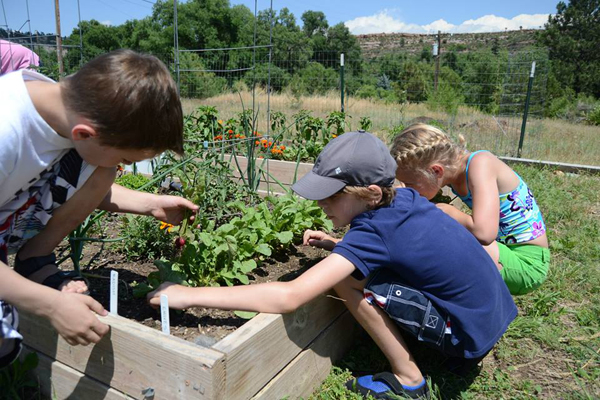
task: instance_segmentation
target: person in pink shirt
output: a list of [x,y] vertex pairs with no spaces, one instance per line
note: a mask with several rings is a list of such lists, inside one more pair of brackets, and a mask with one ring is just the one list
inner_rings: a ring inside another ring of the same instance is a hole
[[32,66],[38,67],[40,64],[39,56],[31,50],[19,44],[10,42],[5,40],[0,40],[0,75],[10,72],[22,69],[31,69]]

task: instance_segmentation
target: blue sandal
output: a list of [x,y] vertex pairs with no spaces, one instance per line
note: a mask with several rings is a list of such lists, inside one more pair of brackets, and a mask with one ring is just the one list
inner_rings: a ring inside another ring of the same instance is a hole
[[409,390],[405,389],[395,376],[389,372],[384,372],[373,375],[369,375],[350,380],[345,385],[348,390],[358,393],[366,397],[369,395],[376,399],[396,399],[400,398],[423,399],[430,399],[430,392],[427,384],[425,383],[420,387],[414,390]]
[[[25,260],[20,260],[17,253],[14,264],[14,271],[29,279],[33,277],[34,279],[34,274],[46,266],[50,265],[54,265],[57,271],[43,278],[41,282],[42,285],[57,289],[66,281],[84,281],[89,288],[89,282],[75,271],[64,271],[58,270],[58,266],[56,266],[56,257],[54,253],[49,255],[29,258]],[[87,295],[90,294],[89,290],[81,294]]]

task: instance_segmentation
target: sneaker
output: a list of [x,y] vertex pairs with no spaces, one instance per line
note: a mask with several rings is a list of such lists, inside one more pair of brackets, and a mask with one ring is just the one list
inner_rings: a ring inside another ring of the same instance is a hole
[[350,380],[346,384],[347,389],[356,393],[366,396],[370,395],[376,399],[388,399],[393,400],[405,398],[418,399],[430,399],[430,394],[428,386],[426,383],[417,389],[413,390],[408,390],[403,387],[394,374],[387,372],[383,372],[373,375],[369,375]]

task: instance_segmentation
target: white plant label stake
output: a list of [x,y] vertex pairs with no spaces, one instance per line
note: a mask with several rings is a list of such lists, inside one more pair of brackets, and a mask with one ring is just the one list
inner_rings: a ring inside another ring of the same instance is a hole
[[165,334],[169,335],[170,333],[169,309],[168,302],[168,296],[164,294],[163,293],[160,297],[161,322],[162,328],[162,332]]
[[118,272],[114,271],[111,271],[110,278],[110,313],[116,315],[118,314],[117,310],[118,302]]

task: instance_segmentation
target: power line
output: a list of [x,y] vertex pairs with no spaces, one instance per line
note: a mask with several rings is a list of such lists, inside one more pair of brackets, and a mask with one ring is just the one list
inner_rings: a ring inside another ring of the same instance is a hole
[[106,3],[101,0],[95,0],[102,4],[111,8],[114,10],[119,12],[133,19],[135,19],[135,17],[123,11],[118,9],[111,5]]
[[122,0],[125,1],[129,3],[137,6],[144,7],[150,9],[152,8],[144,4],[136,3],[130,0]]

